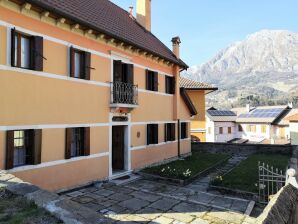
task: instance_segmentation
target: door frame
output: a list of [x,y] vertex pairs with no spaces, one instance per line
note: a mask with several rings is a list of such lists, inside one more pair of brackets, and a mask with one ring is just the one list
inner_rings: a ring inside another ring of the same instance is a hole
[[129,114],[127,115],[128,119],[128,121],[124,122],[113,122],[112,120],[113,116],[114,116],[118,115],[114,113],[110,113],[109,124],[109,178],[110,180],[113,176],[112,161],[112,132],[113,126],[123,126],[124,128],[124,168],[123,172],[130,172],[131,170],[131,152],[130,154],[131,148],[131,115]]

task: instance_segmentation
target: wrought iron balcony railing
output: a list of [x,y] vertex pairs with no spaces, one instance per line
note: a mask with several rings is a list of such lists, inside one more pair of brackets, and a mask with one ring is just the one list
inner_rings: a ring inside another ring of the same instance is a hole
[[128,83],[118,82],[112,82],[111,85],[111,104],[113,105],[122,104],[136,106],[138,105],[138,87],[139,86]]

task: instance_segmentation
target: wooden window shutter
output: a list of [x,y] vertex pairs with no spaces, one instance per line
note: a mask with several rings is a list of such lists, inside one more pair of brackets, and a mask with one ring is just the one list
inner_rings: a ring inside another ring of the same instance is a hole
[[84,79],[89,80],[90,80],[91,63],[91,53],[89,52],[84,52],[84,77],[85,75]]
[[147,145],[151,144],[152,135],[152,131],[151,126],[149,123],[147,126]]
[[132,64],[127,64],[126,68],[127,82],[127,83],[134,84],[134,68]]
[[113,65],[113,78],[114,80],[112,81],[117,82],[122,82],[122,62],[119,60],[114,60]]
[[158,74],[159,73],[155,72],[153,74],[153,81],[154,85],[153,83],[153,89],[154,91],[158,91]]
[[90,154],[90,127],[86,127],[85,129],[84,127],[84,156],[89,156]]
[[164,141],[167,142],[168,141],[167,138],[167,129],[168,125],[166,124],[164,124]]
[[158,144],[158,138],[159,134],[158,129],[159,128],[158,124],[154,124],[154,139],[153,140],[154,144]]
[[70,159],[71,157],[71,145],[73,133],[73,128],[67,128],[66,131],[65,149],[65,159]]
[[41,163],[41,158],[42,142],[42,131],[41,129],[37,129],[35,130],[34,131],[34,141],[33,158],[33,164],[36,165]]
[[70,67],[70,77],[74,77],[74,71],[75,73],[74,69],[75,71],[74,65],[75,67],[75,61],[74,63],[75,57],[74,59],[75,55],[75,49],[72,47],[70,47],[70,65],[69,63]]
[[14,67],[16,66],[16,62],[15,51],[16,47],[15,44],[15,39],[16,31],[17,30],[13,29],[11,31],[11,66]]
[[7,131],[6,136],[6,158],[5,169],[11,169],[13,168],[14,156],[14,131]]
[[175,130],[175,125],[173,122],[171,125],[171,139],[172,141],[176,140],[176,135],[175,137],[176,133]]
[[150,86],[151,80],[150,73],[148,69],[146,69],[146,89],[149,90],[151,89],[151,84]]
[[38,36],[34,36],[32,37],[31,46],[31,57],[32,69],[38,71],[43,71],[43,59],[44,61],[43,52],[43,37]]
[[34,143],[35,145],[34,140],[34,130],[26,130],[24,134],[25,134],[26,138],[25,136],[26,142],[25,141],[26,148],[26,164],[34,164]]
[[175,94],[176,92],[176,84],[175,77],[171,77],[170,80],[170,88],[171,94]]

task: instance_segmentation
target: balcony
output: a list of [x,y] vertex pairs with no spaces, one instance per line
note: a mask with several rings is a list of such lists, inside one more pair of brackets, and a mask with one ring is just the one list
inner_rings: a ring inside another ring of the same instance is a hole
[[112,82],[111,85],[111,102],[110,106],[116,108],[136,108],[138,105],[138,87],[139,86],[128,83],[120,82]]

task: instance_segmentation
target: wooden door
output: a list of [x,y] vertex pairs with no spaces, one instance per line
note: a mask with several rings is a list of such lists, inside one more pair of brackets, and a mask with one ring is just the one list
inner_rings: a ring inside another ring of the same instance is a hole
[[112,169],[115,170],[124,170],[124,126],[113,126],[112,131]]

